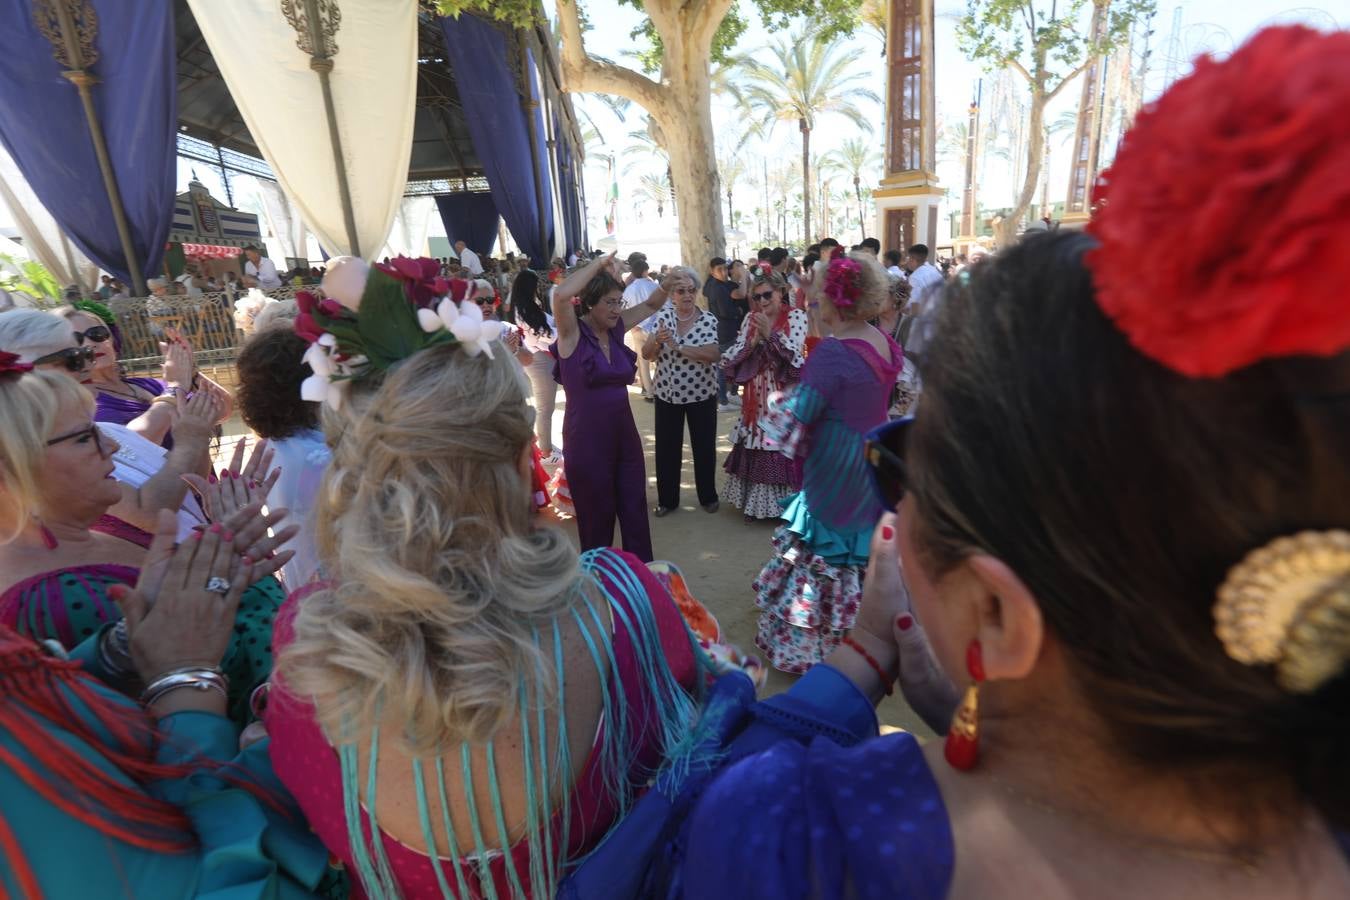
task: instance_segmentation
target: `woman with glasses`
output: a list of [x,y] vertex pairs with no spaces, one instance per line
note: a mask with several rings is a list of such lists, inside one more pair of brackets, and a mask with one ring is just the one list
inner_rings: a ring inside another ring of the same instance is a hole
[[655,361],[652,391],[655,397],[655,454],[658,500],[654,515],[661,518],[678,509],[685,427],[687,421],[699,504],[705,512],[716,513],[720,505],[716,486],[717,362],[720,358],[717,317],[696,305],[700,279],[692,269],[676,265],[667,277],[667,287],[673,305],[656,314],[653,330],[643,345],[643,358]]
[[125,425],[152,442],[171,448],[175,401],[178,395],[193,390],[214,389],[225,402],[221,422],[230,416],[232,404],[227,391],[195,371],[192,347],[185,337],[173,329],[165,330],[166,342],[159,345],[164,355],[163,379],[138,376],[123,376],[118,365],[118,341],[115,332],[97,316],[85,310],[67,308],[59,311],[74,331],[79,347],[93,350],[93,358],[85,384],[95,392],[97,407],[96,420]]
[[[7,425],[0,462],[0,513],[7,526],[0,538],[0,624],[36,640],[52,640],[67,650],[97,635],[106,681],[133,684],[136,676],[127,656],[127,631],[115,626],[122,614],[113,596],[122,586],[135,586],[144,568],[163,562],[149,555],[152,534],[110,514],[124,499],[113,473],[118,443],[103,436],[93,418],[94,400],[75,380],[47,372],[25,374],[29,366],[10,353],[0,358],[22,377],[0,379],[0,410]],[[272,616],[285,594],[272,574],[289,560],[291,552],[273,553],[296,532],[294,525],[269,536],[266,529],[285,518],[285,509],[262,516],[257,512],[274,477],[263,478],[263,458],[256,453],[237,477],[227,476],[229,496],[211,491],[216,522],[186,540],[199,539],[207,529],[248,557],[253,571],[239,608],[235,637],[221,665],[229,683],[230,716],[242,726],[249,719],[249,693],[271,670],[270,633]],[[255,516],[235,534],[223,522],[251,503]]]
[[552,303],[558,338],[552,349],[556,362],[554,377],[568,393],[563,428],[565,446],[570,450],[563,464],[575,510],[582,551],[612,545],[616,518],[620,526],[624,549],[646,563],[653,560],[646,496],[645,457],[627,396],[636,374],[636,354],[625,345],[624,333],[660,310],[672,285],[664,283],[644,302],[624,310],[622,301],[623,283],[612,253],[574,270],[555,288]]
[[800,382],[772,407],[771,439],[792,459],[804,458],[802,487],[781,512],[783,523],[772,538],[775,554],[755,580],[756,601],[761,610],[756,642],[777,669],[801,674],[835,648],[858,615],[872,527],[883,510],[871,494],[863,452],[864,434],[887,419],[891,391],[904,358],[896,342],[869,324],[888,297],[889,278],[873,256],[861,252],[819,263],[811,284],[812,302],[818,302],[821,322],[831,335],[814,349],[803,368]]
[[798,383],[805,360],[804,349],[809,326],[805,311],[789,307],[789,284],[782,275],[757,273],[751,285],[751,311],[742,325],[737,341],[722,358],[722,366],[733,381],[744,386],[741,415],[731,433],[733,449],[724,465],[727,476],[726,493],[732,505],[743,511],[746,521],[780,517],[785,503],[801,486],[801,464],[787,457],[769,441],[769,397]]

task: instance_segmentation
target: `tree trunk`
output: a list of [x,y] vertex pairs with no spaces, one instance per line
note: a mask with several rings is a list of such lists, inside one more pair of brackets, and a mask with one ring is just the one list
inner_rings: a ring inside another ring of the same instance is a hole
[[1045,147],[1042,165],[1040,214],[1043,219],[1050,215],[1049,208],[1049,180],[1051,165],[1051,150],[1049,144],[1049,136],[1045,135]]
[[860,176],[854,175],[853,182],[855,189],[855,194],[859,207],[859,220],[862,241],[867,238],[860,188]]
[[728,184],[727,197],[728,204],[727,221],[733,229],[735,226],[735,221],[733,199],[733,192],[730,184]]
[[[1000,248],[1011,246],[1016,238],[1018,224],[1022,221],[1034,198],[1038,187],[1045,148],[1045,141],[1030,141],[1028,151],[1027,169],[1017,204],[1004,220],[996,225],[996,236]],[[1031,134],[1042,134],[1044,127],[1044,114],[1047,97],[1045,90],[1033,86],[1031,95],[1030,118],[1027,131]]]
[[810,130],[805,119],[799,119],[799,127],[802,137],[803,191],[803,229],[804,247],[811,245],[811,182],[810,151]]

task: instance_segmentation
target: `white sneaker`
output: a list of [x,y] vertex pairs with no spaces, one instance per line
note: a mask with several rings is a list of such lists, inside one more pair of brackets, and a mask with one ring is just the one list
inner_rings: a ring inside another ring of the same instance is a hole
[[727,412],[733,410],[734,408],[730,402],[723,404],[719,405],[718,410],[720,412]]
[[742,401],[739,395],[730,395],[728,398],[728,404],[739,409],[742,405]]

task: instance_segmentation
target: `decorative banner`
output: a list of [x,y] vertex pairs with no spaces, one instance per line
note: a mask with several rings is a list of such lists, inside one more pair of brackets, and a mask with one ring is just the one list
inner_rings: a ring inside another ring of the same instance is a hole
[[463,240],[469,248],[481,256],[491,256],[497,236],[499,215],[491,193],[485,192],[470,192],[439,195],[434,198],[447,236],[452,245],[458,240]]
[[[299,20],[306,4],[301,0],[187,0],[254,141],[307,225],[329,252],[351,253],[320,78],[310,64],[308,31],[298,32],[286,16]],[[319,0],[332,67],[329,79],[358,243],[364,255],[374,255],[384,243],[405,188],[413,132],[417,53],[417,0]]]
[[52,4],[62,2],[72,11],[84,64],[97,81],[91,87],[94,109],[104,133],[110,164],[121,194],[136,255],[147,278],[158,272],[173,212],[176,171],[176,65],[172,3],[135,0],[0,0],[0,137],[38,199],[73,242],[91,260],[130,284],[128,269],[81,100],[73,81],[63,77],[65,52]]
[[68,239],[56,221],[40,202],[10,156],[0,147],[0,206],[7,206],[30,256],[46,268],[63,288],[77,284],[88,298],[99,286],[98,267]]

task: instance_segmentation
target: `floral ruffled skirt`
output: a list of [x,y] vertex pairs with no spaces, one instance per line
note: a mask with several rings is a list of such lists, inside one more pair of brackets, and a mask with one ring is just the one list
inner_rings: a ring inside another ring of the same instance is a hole
[[737,443],[723,466],[728,473],[725,488],[721,493],[722,498],[751,518],[770,519],[781,516],[787,501],[800,489],[801,481],[800,465],[777,451],[748,449]]
[[756,642],[774,668],[799,675],[824,658],[837,646],[856,620],[861,603],[864,566],[846,555],[843,560],[829,561],[795,530],[790,518],[788,523],[778,528],[773,537],[775,556],[766,564],[753,584],[760,611]]

